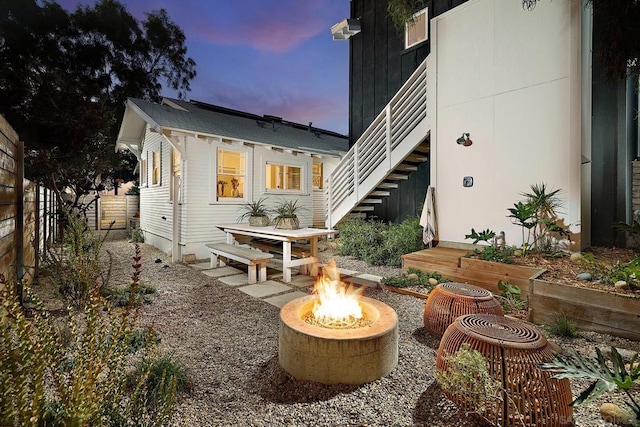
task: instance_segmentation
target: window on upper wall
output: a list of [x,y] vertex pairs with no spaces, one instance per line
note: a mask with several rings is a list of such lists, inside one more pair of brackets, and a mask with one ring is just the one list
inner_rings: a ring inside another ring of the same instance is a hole
[[161,172],[160,167],[160,153],[158,152],[153,152],[152,155],[152,185],[159,185],[160,183]]
[[428,8],[426,8],[413,15],[412,20],[406,23],[405,30],[405,48],[408,48],[428,40]]
[[314,163],[313,166],[313,188],[316,189],[322,189],[323,187],[323,164],[319,163]]
[[175,178],[177,177],[178,192],[178,201],[181,202],[181,156],[179,151],[175,149],[172,149],[171,166],[171,174],[172,174],[170,182],[170,200],[173,201],[174,185]]
[[299,166],[295,166],[268,162],[266,165],[266,190],[291,191],[299,192],[302,191],[302,183],[301,179],[302,175],[302,168]]
[[246,153],[244,152],[222,149],[217,149],[217,172],[215,180],[216,196],[216,200],[235,199],[245,197],[246,181]]
[[147,160],[145,159],[141,159],[140,166],[140,185],[142,186],[146,186],[147,184],[147,176],[148,172],[147,167]]

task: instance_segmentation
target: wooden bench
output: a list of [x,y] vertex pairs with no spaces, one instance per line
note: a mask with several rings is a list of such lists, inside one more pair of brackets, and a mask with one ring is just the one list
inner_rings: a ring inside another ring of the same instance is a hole
[[[258,282],[266,281],[266,266],[269,259],[273,258],[273,254],[263,252],[253,249],[226,243],[211,243],[205,245],[211,250],[211,267],[216,268],[220,267],[219,256],[246,264],[248,267],[248,283],[252,284]],[[257,270],[259,267],[259,277],[257,277]]]

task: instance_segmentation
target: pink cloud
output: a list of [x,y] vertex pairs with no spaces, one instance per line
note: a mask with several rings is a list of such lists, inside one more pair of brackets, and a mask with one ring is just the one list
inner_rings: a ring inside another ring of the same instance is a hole
[[321,32],[329,30],[327,19],[329,8],[325,1],[316,0],[312,1],[288,0],[281,1],[265,0],[260,1],[252,0],[245,0],[246,6],[241,9],[236,5],[232,8],[219,8],[208,13],[191,16],[191,28],[185,29],[190,35],[207,42],[231,46],[240,45],[251,46],[259,50],[269,51],[281,53],[289,51],[302,43],[306,40],[313,37]]
[[215,89],[199,93],[201,97],[196,99],[225,107],[260,115],[272,115],[281,117],[287,121],[305,124],[312,122],[314,127],[345,133],[346,129],[338,129],[342,124],[346,125],[348,116],[347,105],[337,101],[329,96],[314,96],[286,93],[281,93],[276,97],[252,89],[246,90],[224,86],[217,86]]

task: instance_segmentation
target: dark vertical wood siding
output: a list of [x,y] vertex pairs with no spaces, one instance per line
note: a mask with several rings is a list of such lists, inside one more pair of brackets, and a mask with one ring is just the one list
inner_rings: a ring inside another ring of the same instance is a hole
[[[632,162],[638,155],[638,147],[640,143],[638,136],[637,96],[635,84],[637,80],[625,82],[613,82],[607,80],[598,59],[594,57],[592,69],[592,116],[591,183],[591,246],[616,246],[623,247],[627,245],[626,236],[611,227],[616,222],[632,223],[631,179]],[[601,25],[597,12],[594,16],[593,50],[597,52],[601,43],[599,33]]]
[[[387,0],[351,0],[351,17],[360,19],[361,25],[361,32],[351,38],[350,79],[350,145],[354,143],[382,110],[403,84],[430,52],[430,40],[408,49],[404,49],[404,35],[396,30],[387,13]],[[423,2],[416,11],[428,7],[429,19],[441,14],[462,3],[467,0],[429,0]]]
[[[350,145],[353,145],[405,82],[430,53],[430,39],[408,49],[404,49],[404,34],[397,31],[387,14],[387,0],[351,0],[351,18],[359,18],[362,32],[350,38]],[[408,181],[400,181],[398,190],[392,190],[390,197],[383,199],[383,203],[375,208],[374,215],[381,220],[399,222],[411,216],[420,214],[429,181],[429,164],[425,163],[420,165],[418,170],[410,175]],[[425,0],[415,11],[428,7],[429,20],[468,0]]]

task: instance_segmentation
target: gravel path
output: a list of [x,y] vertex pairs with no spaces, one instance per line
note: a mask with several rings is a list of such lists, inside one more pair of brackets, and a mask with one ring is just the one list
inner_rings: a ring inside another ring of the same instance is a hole
[[[173,264],[167,255],[147,245],[142,244],[142,280],[158,288],[153,302],[142,310],[141,323],[154,325],[161,338],[160,349],[173,353],[190,368],[195,381],[195,391],[181,399],[175,425],[202,426],[470,426],[482,425],[460,412],[442,393],[433,377],[438,341],[425,334],[422,324],[423,300],[382,290],[368,289],[364,295],[380,300],[393,307],[398,314],[400,331],[398,366],[387,376],[371,383],[359,386],[338,385],[330,386],[293,379],[279,365],[277,355],[279,315],[278,308],[226,285],[185,264]],[[127,283],[130,276],[134,246],[115,233],[104,247],[112,253],[115,261],[113,283]],[[575,410],[576,426],[606,426],[597,413],[601,402]],[[589,333],[582,338],[561,344],[563,348],[574,347],[590,350],[596,342],[606,344],[610,337]],[[338,266],[383,276],[380,269],[372,269],[356,261],[337,257]],[[619,347],[640,350],[638,343],[618,339],[610,341]],[[583,383],[575,385],[574,394],[583,387]]]

